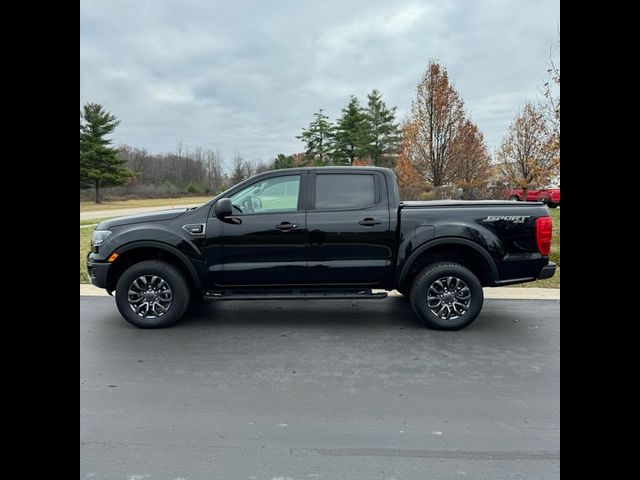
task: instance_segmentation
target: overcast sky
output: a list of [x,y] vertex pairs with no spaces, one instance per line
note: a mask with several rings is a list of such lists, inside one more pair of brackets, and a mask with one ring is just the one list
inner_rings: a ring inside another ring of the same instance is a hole
[[221,151],[227,162],[236,150],[248,159],[269,160],[279,153],[303,152],[303,144],[295,138],[320,107],[334,120],[353,93],[366,103],[366,94],[373,88],[380,89],[387,104],[398,107],[398,121],[408,112],[417,85],[431,57],[444,62],[466,105],[467,110],[483,132],[491,151],[498,146],[512,118],[527,99],[535,100],[543,81],[551,47],[555,48],[559,19],[559,0],[414,1],[410,0],[253,1],[173,0],[81,0],[80,51],[80,102],[99,102],[122,120],[114,135],[115,143],[143,147],[155,153],[175,150],[179,140],[188,148],[203,147]]

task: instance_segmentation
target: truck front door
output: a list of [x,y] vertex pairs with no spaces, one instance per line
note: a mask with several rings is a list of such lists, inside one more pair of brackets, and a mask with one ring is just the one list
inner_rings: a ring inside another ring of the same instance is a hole
[[303,196],[306,172],[278,174],[262,178],[230,195],[233,206],[234,216],[221,220],[212,215],[207,224],[207,283],[209,288],[240,286],[274,287],[301,283],[306,265],[305,246],[307,238]]

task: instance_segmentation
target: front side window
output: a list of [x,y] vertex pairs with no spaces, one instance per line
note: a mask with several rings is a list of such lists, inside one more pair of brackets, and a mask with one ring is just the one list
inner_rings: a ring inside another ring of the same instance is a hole
[[291,176],[273,177],[257,182],[241,190],[230,197],[234,209],[234,213],[247,214],[273,213],[284,212],[292,212],[297,211],[300,186],[300,175],[289,175]]
[[375,190],[374,175],[366,174],[316,174],[315,197],[315,207],[317,210],[326,209],[351,209],[367,207],[375,204]]

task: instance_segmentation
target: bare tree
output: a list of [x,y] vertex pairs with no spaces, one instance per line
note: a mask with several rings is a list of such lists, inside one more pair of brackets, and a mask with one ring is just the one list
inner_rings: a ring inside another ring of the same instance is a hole
[[[548,148],[552,155],[557,168],[559,168],[560,160],[560,68],[559,61],[554,60],[552,48],[550,55],[547,72],[547,77],[543,85],[542,92],[544,99],[541,103],[541,108],[544,113],[548,131]],[[560,51],[560,37],[558,32],[557,43],[558,55]]]
[[270,168],[269,164],[265,162],[258,158],[251,161],[244,162],[247,178],[255,175],[269,170]]
[[207,183],[211,192],[215,194],[220,192],[223,190],[225,181],[223,169],[223,163],[222,158],[219,152],[214,152],[209,150],[205,152],[203,161]]
[[432,59],[416,91],[416,98],[412,103],[411,112],[403,130],[403,154],[406,160],[412,163],[428,182],[437,187],[452,181],[455,175],[456,167],[455,150],[453,145],[464,120],[463,102],[455,88],[450,84],[447,70]]
[[548,149],[547,125],[542,111],[527,101],[522,111],[513,121],[505,138],[497,154],[501,172],[510,185],[523,189],[523,198],[526,199],[527,191],[533,187],[541,186],[548,182],[555,169],[555,164],[552,152]]
[[137,175],[137,181],[143,184],[146,180],[145,175],[148,171],[149,164],[152,160],[151,155],[144,149],[133,147],[126,145],[119,146],[119,156],[127,161],[125,165],[126,167]]
[[138,184],[156,184],[169,183],[182,188],[186,187],[190,184],[204,187],[207,183],[207,176],[206,163],[209,153],[201,149],[191,152],[179,146],[174,153],[169,153],[157,155],[152,155],[145,150],[124,145],[119,148],[118,155],[127,162],[125,167],[137,173]]

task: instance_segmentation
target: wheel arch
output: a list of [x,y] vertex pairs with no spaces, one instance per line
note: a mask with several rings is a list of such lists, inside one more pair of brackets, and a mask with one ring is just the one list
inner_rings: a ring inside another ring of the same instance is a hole
[[483,286],[493,286],[498,282],[499,278],[498,270],[494,260],[486,249],[474,242],[463,238],[447,237],[432,240],[424,243],[411,254],[403,266],[397,281],[398,288],[405,288],[410,284],[417,273],[425,267],[433,263],[444,261],[456,262],[470,269],[479,279]]
[[164,260],[176,267],[185,277],[191,290],[199,290],[201,286],[199,275],[192,263],[185,254],[181,252],[177,249],[161,242],[151,241],[140,241],[131,243],[119,248],[114,252],[119,254],[109,270],[107,281],[107,291],[111,292],[115,290],[118,279],[127,268],[132,265],[141,261],[153,259]]

